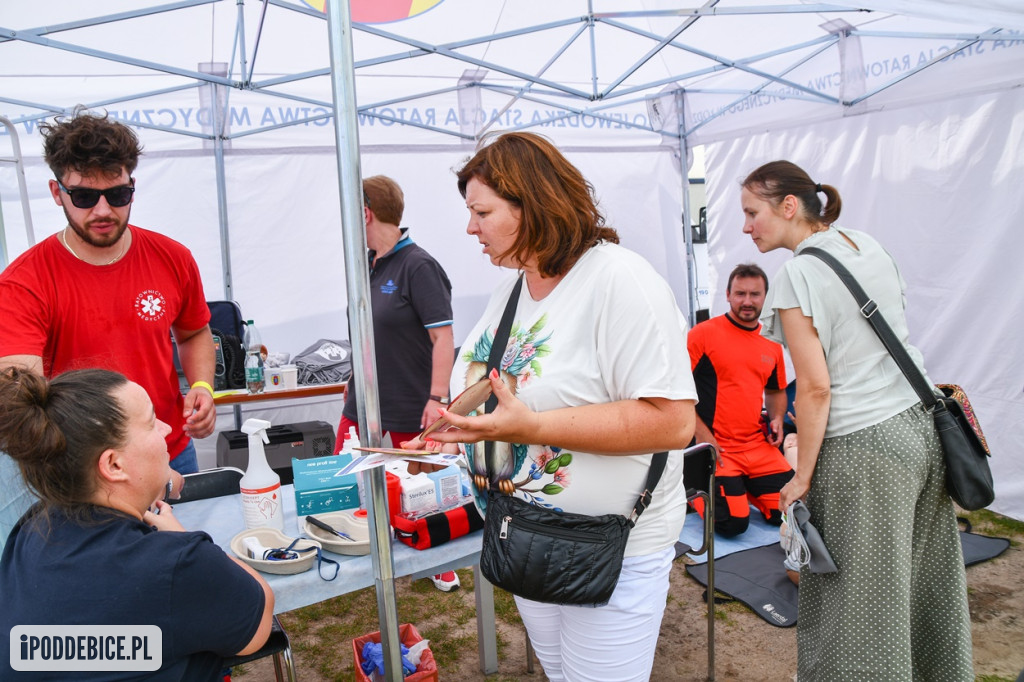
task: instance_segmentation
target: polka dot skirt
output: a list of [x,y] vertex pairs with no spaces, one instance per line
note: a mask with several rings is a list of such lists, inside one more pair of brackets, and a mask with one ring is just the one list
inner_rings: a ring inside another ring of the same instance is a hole
[[814,574],[802,569],[799,592],[798,645],[798,679],[802,682],[824,681],[973,680],[971,635],[962,551],[953,505],[945,489],[943,454],[929,413],[919,404],[877,425],[824,441],[807,498],[811,516],[839,570],[831,574]]

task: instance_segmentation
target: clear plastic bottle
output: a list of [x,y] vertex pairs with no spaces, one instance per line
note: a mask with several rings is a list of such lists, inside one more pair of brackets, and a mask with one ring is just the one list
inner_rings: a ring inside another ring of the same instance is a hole
[[243,343],[246,354],[244,365],[246,388],[250,394],[259,394],[265,391],[265,381],[263,367],[262,346],[261,337],[252,320],[247,320]]

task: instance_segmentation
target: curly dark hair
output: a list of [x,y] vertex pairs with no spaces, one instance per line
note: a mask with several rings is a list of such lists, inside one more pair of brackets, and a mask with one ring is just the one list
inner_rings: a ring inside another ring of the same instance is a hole
[[74,171],[84,175],[98,172],[110,176],[119,175],[123,168],[130,176],[137,166],[142,147],[134,131],[127,126],[108,117],[90,113],[82,107],[76,107],[70,117],[57,116],[52,123],[40,124],[39,129],[44,138],[44,159],[58,180],[62,181],[68,171]]
[[605,218],[598,208],[593,187],[550,141],[535,133],[516,132],[501,134],[475,154],[457,173],[459,190],[464,198],[469,180],[475,178],[492,189],[496,194],[521,210],[521,218],[515,242],[508,252],[499,256],[511,256],[512,260],[521,264],[535,256],[540,273],[546,277],[565,274],[586,251],[602,241],[618,243],[619,237],[614,229],[605,225]]

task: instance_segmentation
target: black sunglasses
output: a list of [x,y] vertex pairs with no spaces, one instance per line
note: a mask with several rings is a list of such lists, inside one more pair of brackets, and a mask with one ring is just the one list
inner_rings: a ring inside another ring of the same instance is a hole
[[77,208],[86,209],[93,208],[98,203],[100,196],[103,196],[111,207],[122,207],[131,203],[134,190],[134,180],[130,181],[133,184],[113,187],[102,190],[87,188],[67,189],[58,178],[58,187],[70,196],[72,204]]

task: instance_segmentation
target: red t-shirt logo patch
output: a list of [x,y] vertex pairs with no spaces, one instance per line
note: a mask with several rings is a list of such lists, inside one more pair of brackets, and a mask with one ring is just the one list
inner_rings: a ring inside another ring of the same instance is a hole
[[165,298],[159,291],[153,290],[143,290],[136,298],[134,307],[138,316],[145,321],[157,321],[163,318],[165,314]]

